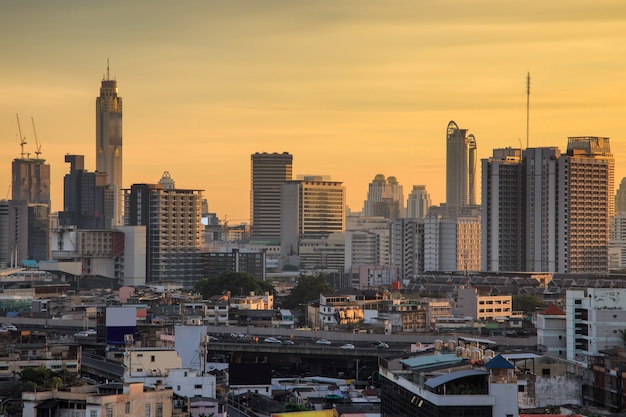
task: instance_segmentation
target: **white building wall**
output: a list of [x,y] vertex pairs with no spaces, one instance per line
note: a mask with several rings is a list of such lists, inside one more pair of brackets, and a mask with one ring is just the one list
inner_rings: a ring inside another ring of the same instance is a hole
[[133,286],[142,286],[146,284],[146,226],[124,226],[117,229],[124,233],[124,275],[123,279],[124,285]]

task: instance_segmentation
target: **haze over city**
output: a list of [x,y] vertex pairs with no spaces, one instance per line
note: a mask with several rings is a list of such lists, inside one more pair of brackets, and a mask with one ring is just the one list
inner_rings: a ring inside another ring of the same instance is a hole
[[69,170],[64,154],[85,154],[85,168],[95,172],[95,101],[110,58],[110,76],[118,81],[119,94],[123,99],[124,187],[137,183],[155,183],[168,170],[179,188],[203,189],[211,211],[234,220],[250,219],[250,155],[256,152],[291,152],[295,174],[320,174],[345,183],[350,210],[360,211],[371,180],[379,173],[396,176],[408,195],[413,184],[425,184],[435,204],[445,201],[445,132],[450,119],[476,137],[479,159],[490,156],[493,148],[526,146],[526,73],[531,72],[530,146],[556,146],[565,150],[568,136],[609,136],[616,162],[615,183],[624,177],[626,106],[622,93],[626,90],[626,9],[620,0],[504,3],[495,1],[398,1],[394,2],[358,1],[327,2],[256,1],[122,2],[90,3],[63,1],[4,2],[0,7],[0,44],[4,53],[0,75],[5,92],[0,98],[0,198],[6,198],[11,181],[11,161],[21,154],[15,114],[20,114],[22,133],[28,143],[24,149],[34,157],[36,148],[30,117],[34,117],[42,155],[52,167],[52,211],[62,210],[63,177]]

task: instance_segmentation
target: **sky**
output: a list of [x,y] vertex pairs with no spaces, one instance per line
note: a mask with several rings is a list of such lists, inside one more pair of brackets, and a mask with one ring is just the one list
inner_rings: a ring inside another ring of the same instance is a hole
[[123,103],[123,184],[156,183],[167,170],[180,188],[203,190],[211,211],[236,223],[250,218],[250,155],[256,152],[291,152],[294,174],[328,175],[346,185],[347,203],[352,211],[361,211],[369,183],[377,174],[397,177],[407,196],[413,185],[425,184],[435,204],[445,201],[445,133],[450,119],[476,137],[479,158],[488,158],[494,148],[526,146],[526,74],[531,75],[529,146],[557,146],[564,151],[570,136],[609,136],[616,163],[616,187],[626,174],[626,9],[622,0],[529,0],[521,2],[494,0],[339,0],[335,1],[251,0],[223,1],[208,0],[172,1],[152,0],[91,2],[80,0],[0,1],[0,198],[10,197],[11,161],[21,155],[16,113],[26,140],[25,151],[34,157],[35,145],[32,117],[43,156],[51,166],[53,211],[63,210],[63,176],[69,172],[64,154],[84,154],[86,169],[95,172],[95,103],[109,58],[111,78],[116,78]]

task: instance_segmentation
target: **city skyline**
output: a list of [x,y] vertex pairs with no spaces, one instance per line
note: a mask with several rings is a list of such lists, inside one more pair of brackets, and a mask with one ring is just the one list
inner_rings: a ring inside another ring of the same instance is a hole
[[[6,90],[0,101],[0,199],[9,196],[11,162],[21,155],[15,113],[24,121],[34,116],[43,158],[51,165],[52,210],[62,210],[63,176],[69,172],[64,154],[85,155],[85,169],[96,171],[94,101],[110,61],[110,79],[116,80],[124,105],[124,189],[135,183],[156,183],[167,170],[180,188],[203,189],[211,211],[235,221],[250,218],[250,155],[259,152],[293,154],[293,173],[327,175],[345,184],[347,204],[352,211],[360,211],[371,179],[378,174],[396,177],[406,190],[423,183],[436,205],[445,201],[445,133],[450,119],[477,136],[478,159],[488,158],[494,148],[526,146],[526,73],[531,73],[530,118],[530,147],[555,146],[565,150],[568,136],[609,136],[614,150],[616,184],[626,173],[620,164],[625,155],[626,107],[621,95],[625,87],[626,11],[618,1],[583,1],[544,3],[502,4],[494,1],[458,2],[399,2],[391,5],[365,1],[334,4],[305,4],[280,1],[236,3],[190,2],[184,8],[164,2],[128,4],[116,1],[95,5],[65,1],[3,4],[0,8],[0,40],[5,48],[1,77]],[[25,152],[35,155],[34,135],[26,122],[21,126],[28,143]]]

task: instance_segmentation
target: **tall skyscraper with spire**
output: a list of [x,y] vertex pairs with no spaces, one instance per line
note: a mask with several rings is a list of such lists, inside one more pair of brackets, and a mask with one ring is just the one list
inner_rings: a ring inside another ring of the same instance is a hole
[[466,129],[460,129],[454,121],[450,121],[447,127],[446,146],[447,144],[446,169],[446,204],[449,209],[453,210],[457,210],[462,207],[470,205],[476,205],[476,182],[477,150],[475,137],[471,134],[468,135]]
[[107,72],[101,83],[100,96],[96,98],[96,171],[107,173],[107,182],[110,186],[114,195],[114,209],[111,227],[123,226],[123,209],[122,170],[122,98],[118,96],[117,80],[110,80],[109,66],[107,60]]

